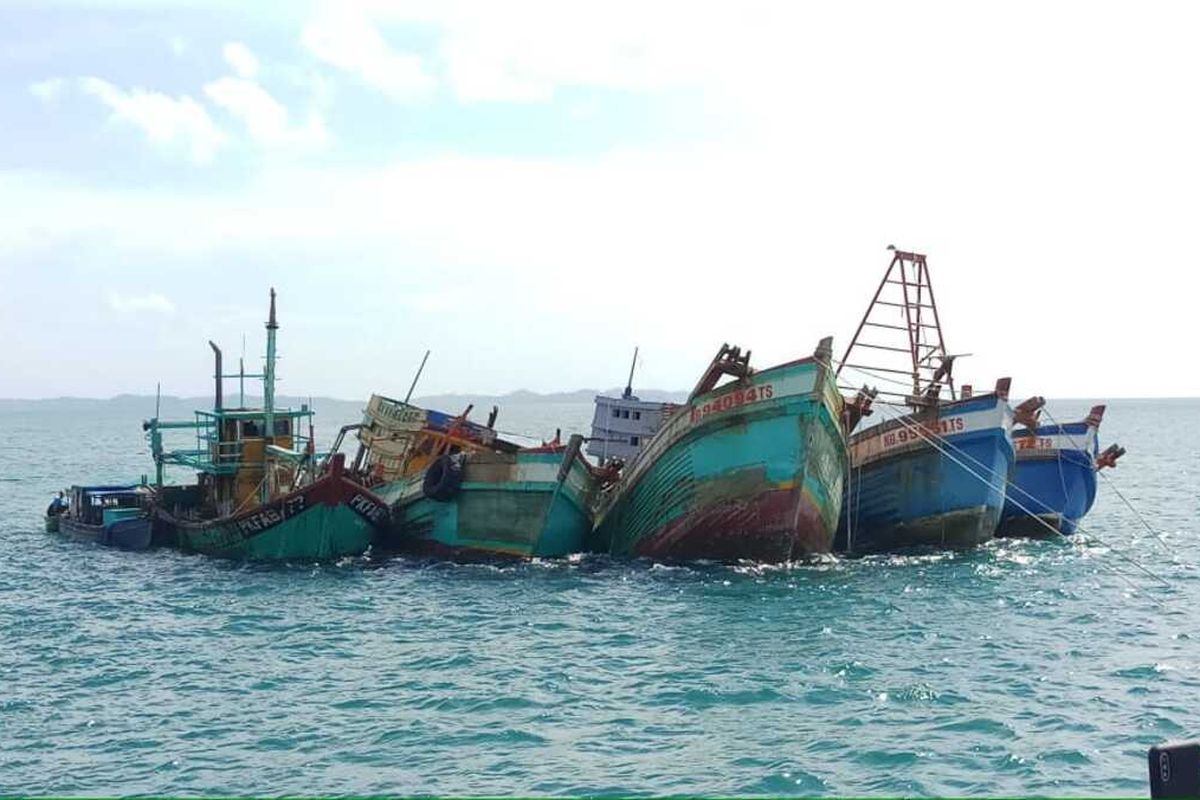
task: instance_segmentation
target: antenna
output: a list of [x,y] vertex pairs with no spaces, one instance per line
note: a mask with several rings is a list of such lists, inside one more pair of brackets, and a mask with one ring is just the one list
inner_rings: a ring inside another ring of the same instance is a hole
[[635,346],[635,350],[629,373],[627,384],[622,395],[622,399],[630,399],[632,395],[632,380],[637,361],[639,347]]
[[155,417],[156,421],[160,415],[161,387],[161,382],[156,383],[156,394]]
[[244,383],[245,376],[244,367],[244,361],[246,345],[246,337],[243,331],[242,338],[242,345],[241,356],[239,360],[239,392],[240,396],[239,403],[239,408],[245,408]]
[[407,405],[411,397],[424,368],[431,351],[427,349],[419,367],[414,377],[404,401]]

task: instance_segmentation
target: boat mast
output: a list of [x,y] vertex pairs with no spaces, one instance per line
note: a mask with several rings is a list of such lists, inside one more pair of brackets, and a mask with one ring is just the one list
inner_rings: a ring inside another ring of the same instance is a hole
[[[890,380],[876,372],[904,376],[912,385],[909,393],[880,390],[881,394],[898,397],[910,407],[921,408],[936,405],[942,384],[948,387],[951,399],[956,399],[952,373],[954,357],[946,351],[925,255],[898,250],[889,244],[893,257],[837,369],[838,377],[844,368],[859,370],[884,380]],[[875,341],[860,341],[864,328],[875,328],[881,338],[893,331],[903,332],[903,338],[893,332],[891,342],[886,344]],[[871,363],[848,363],[856,348],[870,349],[883,355],[861,359]],[[889,308],[900,309],[903,325],[879,321]],[[904,354],[899,356],[886,357],[888,353]],[[902,386],[904,381],[891,379]]]
[[[264,415],[266,431],[264,433],[264,445],[268,444],[273,443],[275,428],[274,410],[276,343],[276,333],[278,326],[276,319],[275,290],[271,287],[269,318],[266,324],[267,338],[267,349],[263,376],[264,392]],[[261,492],[262,503],[268,502],[270,498],[270,489],[268,477],[267,449],[265,445],[263,451],[264,475]]]
[[624,399],[630,399],[632,396],[632,380],[637,361],[639,347],[635,346],[635,350],[629,373],[626,386],[621,397]]
[[427,349],[405,397],[404,403],[408,404],[414,391],[416,386],[425,366],[431,350]]

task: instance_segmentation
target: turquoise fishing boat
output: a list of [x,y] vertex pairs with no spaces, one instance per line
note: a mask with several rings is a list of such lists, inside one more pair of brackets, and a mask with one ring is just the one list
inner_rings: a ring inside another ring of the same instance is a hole
[[581,551],[592,526],[591,505],[596,488],[608,473],[588,465],[580,450],[584,437],[573,435],[565,445],[556,441],[537,447],[523,447],[498,437],[494,429],[495,409],[485,427],[466,420],[471,408],[455,417],[375,394],[370,400],[358,435],[361,446],[354,463],[364,479],[391,509],[392,528],[383,543],[390,549],[415,554],[454,557],[488,557],[557,558]]
[[594,474],[579,452],[583,437],[576,435],[565,445],[552,445],[509,452],[485,451],[441,455],[422,475],[410,478],[383,495],[384,500],[395,497],[392,503],[394,546],[409,552],[443,556],[497,555],[530,558],[558,558],[582,551],[592,525],[590,506],[597,481]]
[[[351,478],[340,453],[325,459],[316,458],[312,437],[312,411],[303,405],[299,410],[275,407],[275,293],[272,289],[267,332],[267,356],[262,377],[264,392],[263,408],[223,408],[221,351],[214,343],[216,388],[213,411],[197,411],[193,420],[174,422],[153,418],[145,423],[156,467],[153,501],[155,524],[164,538],[183,551],[234,559],[259,561],[331,559],[365,553],[378,532],[388,528],[388,508],[369,490]],[[196,484],[179,486],[165,484],[164,471],[168,464],[192,468],[200,475]],[[196,447],[170,450],[164,447],[164,433],[173,430],[195,431]]]
[[[829,552],[841,508],[843,479],[847,466],[844,399],[839,393],[830,367],[831,339],[824,339],[813,356],[755,372],[749,365],[750,353],[724,344],[683,406],[677,408],[598,502],[597,523],[589,547],[612,555],[674,560],[786,562]],[[727,375],[734,380],[718,387],[718,382]]]

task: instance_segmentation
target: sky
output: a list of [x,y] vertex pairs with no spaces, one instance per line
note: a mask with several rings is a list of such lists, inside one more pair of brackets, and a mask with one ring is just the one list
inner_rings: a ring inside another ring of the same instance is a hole
[[360,398],[374,391],[403,394],[425,349],[433,350],[419,393],[549,391],[622,385],[634,346],[642,348],[635,385],[689,389],[723,341],[750,348],[759,368],[808,354],[828,334],[839,357],[889,263],[888,244],[927,254],[944,333],[959,380],[982,386],[1011,375],[1016,397],[1200,396],[1194,320],[1198,283],[1193,235],[1200,215],[1200,107],[1196,100],[1198,6],[1185,3],[908,3],[484,2],[42,2],[0,3],[0,397],[109,396],[122,393],[204,394],[211,384],[210,338],[257,367],[270,286],[279,292],[279,393]]

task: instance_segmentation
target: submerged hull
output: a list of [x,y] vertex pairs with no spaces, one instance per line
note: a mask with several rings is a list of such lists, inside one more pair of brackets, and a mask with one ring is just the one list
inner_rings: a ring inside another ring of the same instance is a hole
[[851,470],[838,532],[837,550],[853,553],[883,552],[918,547],[972,547],[993,538],[1004,506],[1005,488],[1012,466],[1011,413],[1006,402],[994,394],[968,400],[946,403],[934,411],[911,415],[860,432],[851,438]]
[[842,500],[842,482],[846,467],[846,446],[839,421],[843,404],[827,368],[812,358],[768,369],[698,397],[675,412],[605,499],[591,548],[620,556],[643,556],[663,560],[695,560],[783,562],[829,552]]
[[1079,522],[1091,508],[1095,500],[1097,485],[1093,454],[1096,448],[1096,429],[1079,424],[1052,428],[1039,428],[1035,436],[1027,433],[1014,437],[1018,447],[1013,482],[1009,489],[997,535],[1008,536],[1046,537],[1075,534]]
[[[47,516],[47,530],[69,536],[78,540],[94,542],[101,545],[126,550],[146,550],[152,545],[152,519],[148,516],[120,520],[107,524],[99,525],[80,522],[66,515],[55,518]],[[51,520],[55,520],[56,524],[51,530]]]
[[185,520],[175,511],[159,507],[156,518],[181,551],[224,558],[253,561],[324,560],[363,554],[369,548],[378,530],[387,529],[387,508],[374,494],[335,471],[300,489],[244,513],[207,521]]
[[574,448],[547,451],[523,451],[516,453],[471,452],[463,461],[462,483],[451,497],[442,501],[425,495],[422,474],[391,484],[378,490],[385,502],[391,501],[393,528],[387,544],[393,549],[416,554],[456,557],[484,557],[553,558],[581,552],[591,525],[590,503],[594,480]]

